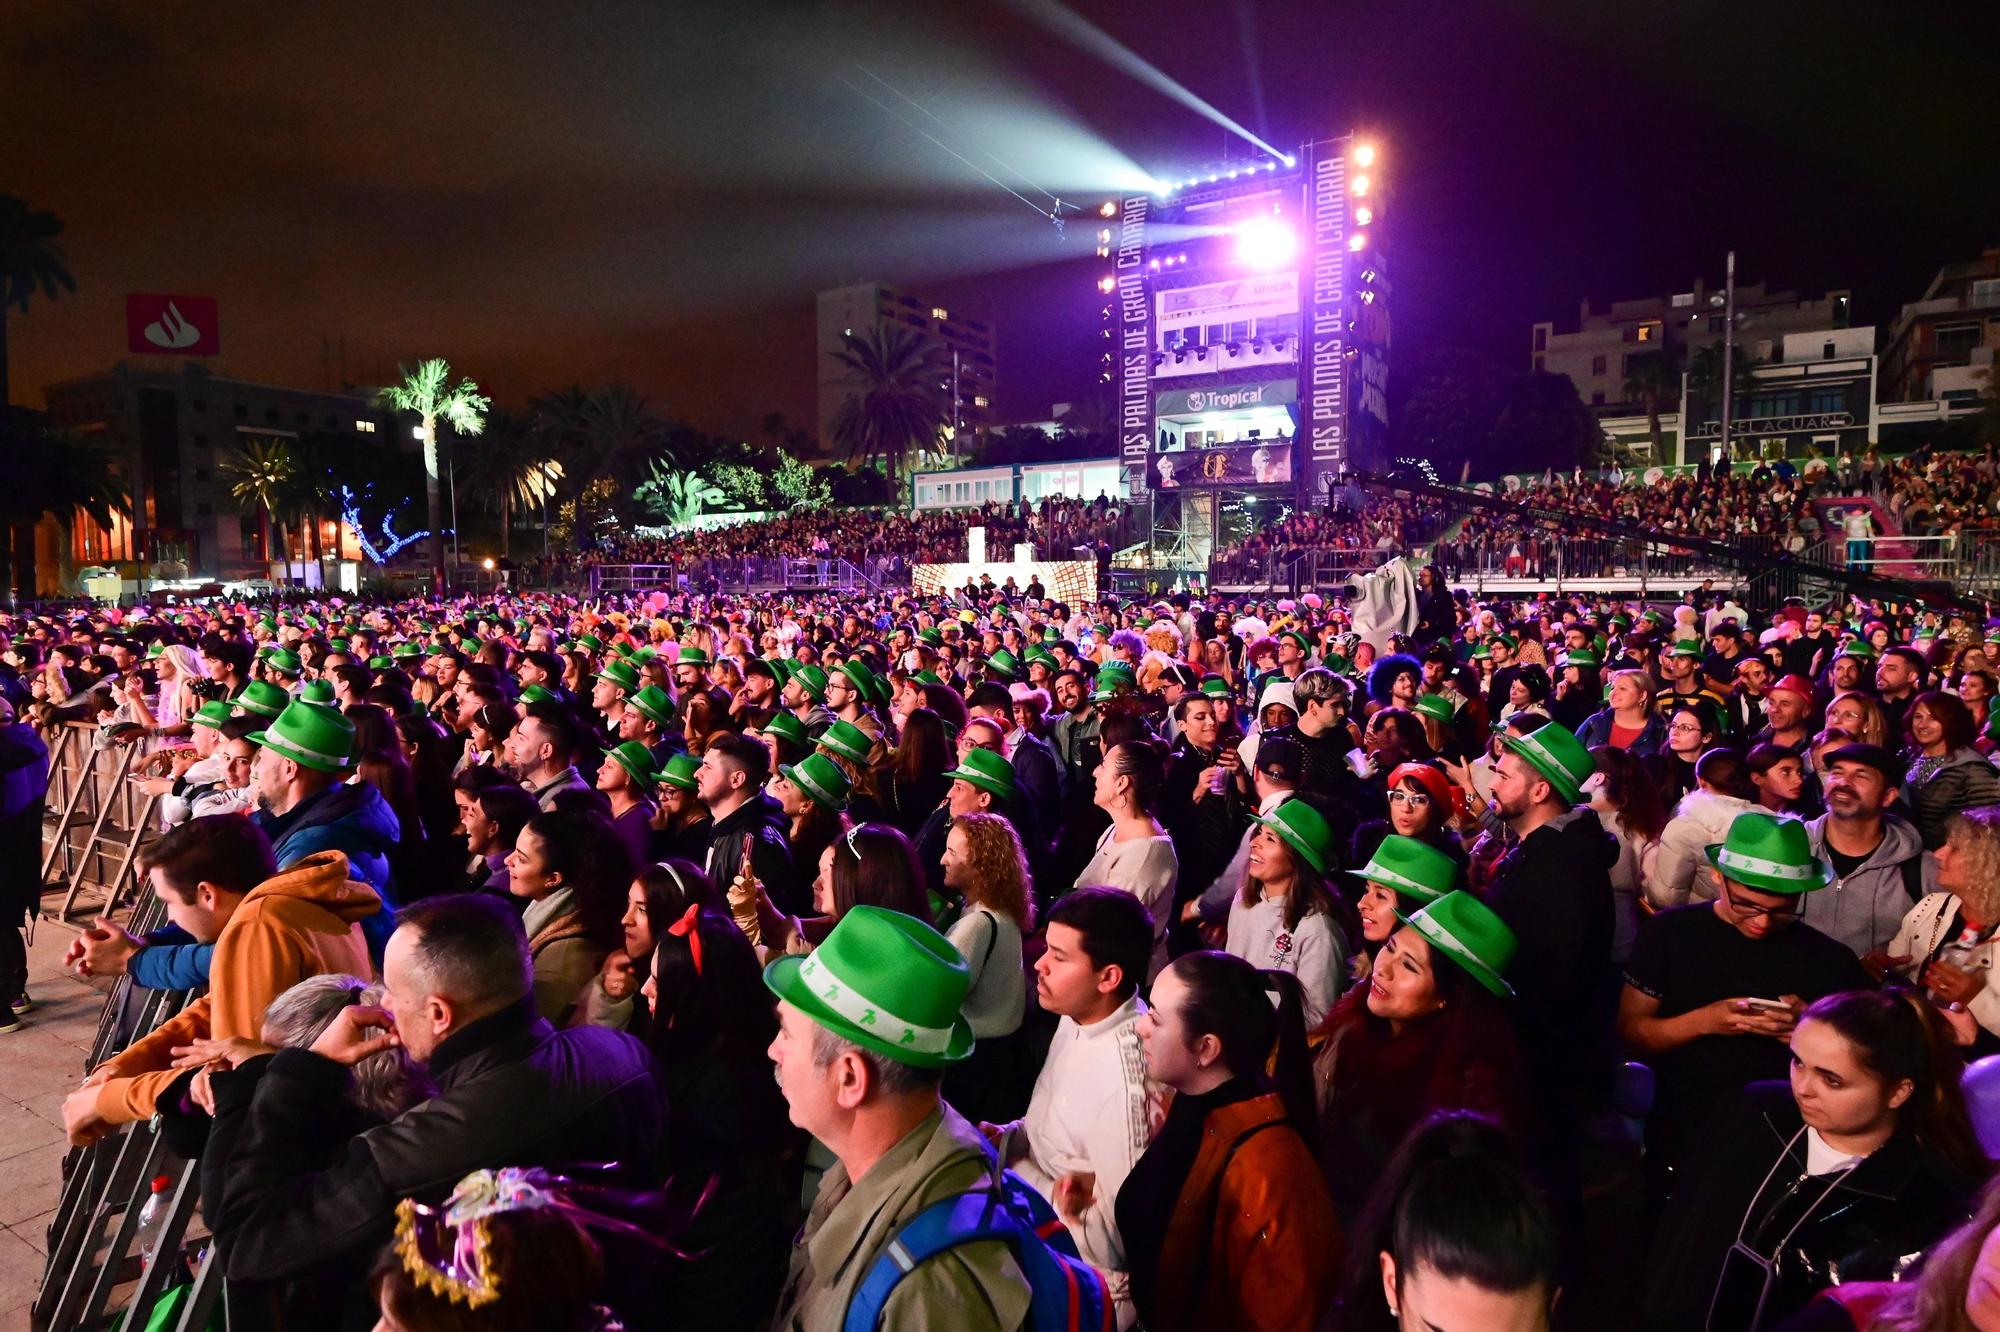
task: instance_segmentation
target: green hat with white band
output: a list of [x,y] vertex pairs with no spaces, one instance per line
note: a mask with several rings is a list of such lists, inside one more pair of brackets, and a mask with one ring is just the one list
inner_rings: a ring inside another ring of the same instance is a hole
[[1315,871],[1324,874],[1333,858],[1336,839],[1335,833],[1321,813],[1303,800],[1289,799],[1277,806],[1269,816],[1252,816],[1252,821],[1268,829],[1304,859]]
[[1459,868],[1449,856],[1428,843],[1398,834],[1386,835],[1365,867],[1348,872],[1367,881],[1379,884],[1425,903],[1435,901],[1456,889],[1460,876]]
[[597,679],[611,683],[628,694],[635,693],[640,689],[640,678],[636,669],[624,659],[616,659],[606,664],[598,674]]
[[634,782],[642,788],[651,787],[658,779],[650,753],[640,741],[633,740],[624,742],[608,750],[608,756],[627,772]]
[[678,719],[674,703],[666,693],[657,686],[648,685],[625,700],[628,706],[663,728],[671,728],[676,725]]
[[267,650],[265,657],[267,668],[280,674],[296,677],[302,674],[303,666],[297,654],[289,649],[278,647],[274,647]]
[[231,716],[230,705],[222,700],[212,699],[202,703],[190,721],[190,725],[219,729]]
[[873,748],[873,742],[870,736],[858,726],[844,720],[836,720],[819,738],[817,744],[822,748],[858,764],[866,763]]
[[813,753],[797,764],[780,764],[778,771],[782,776],[816,802],[837,813],[845,808],[851,784],[847,776],[834,761],[823,754]]
[[966,751],[960,760],[959,766],[945,774],[948,779],[962,780],[999,798],[1011,800],[1016,794],[1015,776],[1011,763],[1003,756],[982,748],[974,748]]
[[823,704],[828,678],[826,671],[815,663],[803,663],[794,665],[789,683],[795,684],[809,697],[814,701]]
[[1566,803],[1575,804],[1580,800],[1582,783],[1596,770],[1595,762],[1573,732],[1559,723],[1550,721],[1532,731],[1519,736],[1503,731],[1496,735],[1504,748],[1520,756],[1547,780]]
[[351,765],[355,736],[355,726],[345,715],[331,708],[297,699],[285,708],[267,729],[254,732],[247,737],[251,742],[310,769],[335,774],[345,773]]
[[683,645],[679,650],[673,665],[677,667],[682,666],[705,668],[712,664],[708,654],[700,647]]
[[1442,724],[1449,724],[1456,713],[1450,700],[1443,695],[1426,693],[1420,696],[1415,705],[1414,711],[1420,715],[1430,718]]
[[557,695],[551,690],[542,684],[532,684],[522,690],[519,696],[519,700],[522,705],[530,705],[538,702],[553,701],[559,701]]
[[233,701],[233,706],[248,714],[274,719],[284,710],[290,700],[285,690],[267,681],[251,681]]
[[1519,941],[1513,931],[1490,907],[1467,891],[1453,891],[1408,916],[1399,915],[1406,925],[1425,938],[1432,947],[1470,974],[1480,985],[1498,997],[1511,997],[1515,990],[1503,977],[1517,950]]
[[658,778],[660,784],[691,792],[697,788],[696,772],[700,764],[700,760],[684,752],[677,752],[670,755]]
[[986,658],[986,669],[989,674],[996,675],[1006,679],[1013,679],[1019,672],[1019,663],[1012,653],[1002,647]]
[[777,736],[798,745],[803,746],[810,742],[804,723],[795,715],[789,712],[777,711],[759,728],[766,734]]
[[295,698],[298,701],[326,709],[337,710],[338,706],[333,685],[329,680],[321,679],[306,683]]
[[810,955],[779,958],[764,969],[764,982],[773,993],[834,1034],[876,1054],[916,1067],[939,1068],[964,1060],[975,1046],[970,1024],[960,1010],[970,986],[970,971],[956,948],[933,927],[901,912],[866,905],[851,907],[825,939]]
[[1736,815],[1723,842],[1706,847],[1706,857],[1724,878],[1759,892],[1790,896],[1822,888],[1834,880],[1834,870],[1812,852],[1807,825],[1796,818],[1754,811]]

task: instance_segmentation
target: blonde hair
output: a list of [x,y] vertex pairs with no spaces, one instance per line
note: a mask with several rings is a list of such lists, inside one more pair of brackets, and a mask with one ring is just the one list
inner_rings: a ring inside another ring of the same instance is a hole
[[1649,717],[1654,710],[1657,687],[1656,681],[1649,671],[1633,669],[1624,669],[1612,672],[1606,685],[1614,685],[1621,680],[1631,680],[1640,690],[1643,697],[1643,709]]
[[1024,933],[1032,929],[1034,914],[1030,890],[1030,876],[1020,839],[1007,819],[995,813],[979,813],[957,816],[951,825],[965,836],[971,872],[965,895],[969,905],[983,907],[1014,920]]
[[1888,735],[1888,727],[1886,715],[1880,704],[1873,696],[1858,690],[1852,690],[1837,694],[1828,704],[1827,712],[1844,700],[1853,699],[1861,712],[1863,720],[1859,733],[1855,737],[1858,742],[1884,747],[1891,747]]
[[1963,894],[1966,912],[1981,922],[2000,918],[2000,804],[1964,809],[1950,820],[1947,829],[1947,842],[1954,859],[1964,861],[1967,887]]

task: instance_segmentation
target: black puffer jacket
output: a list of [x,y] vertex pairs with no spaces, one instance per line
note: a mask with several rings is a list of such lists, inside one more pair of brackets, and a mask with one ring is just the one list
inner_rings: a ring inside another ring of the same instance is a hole
[[557,1167],[613,1161],[621,1164],[617,1182],[635,1187],[655,1187],[664,1176],[666,1101],[656,1066],[642,1042],[625,1033],[593,1026],[557,1031],[526,1002],[470,1024],[440,1045],[430,1064],[438,1094],[395,1119],[351,1138],[326,1169],[312,1169],[352,1114],[345,1101],[349,1070],[308,1050],[288,1049],[271,1057],[245,1114],[219,1118],[208,1149],[226,1153],[221,1194],[212,1224],[231,1279],[285,1281],[342,1264],[360,1273],[391,1235],[396,1204],[405,1197],[438,1202],[469,1172],[506,1165]]
[[1552,1137],[1566,1134],[1583,1112],[1594,1105],[1607,1077],[1616,994],[1616,971],[1611,955],[1616,909],[1609,874],[1619,855],[1618,843],[1588,807],[1578,807],[1535,830],[1498,864],[1485,901],[1517,935],[1518,949],[1506,975],[1517,991],[1513,1009],[1529,1084],[1544,1099],[1538,1121]]
[[772,902],[783,912],[794,915],[807,914],[811,911],[811,878],[818,866],[796,867],[791,853],[788,822],[775,799],[759,791],[709,828],[709,850],[705,869],[718,892],[725,894],[741,870],[744,838],[748,834],[752,840],[752,867]]

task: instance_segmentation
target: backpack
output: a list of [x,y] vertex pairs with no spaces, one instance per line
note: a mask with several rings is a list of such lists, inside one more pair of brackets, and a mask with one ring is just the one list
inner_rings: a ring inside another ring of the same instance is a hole
[[876,1332],[891,1294],[902,1279],[924,1262],[948,1250],[980,1241],[997,1240],[1007,1243],[1032,1292],[1027,1327],[1036,1332],[1113,1332],[1116,1314],[1100,1273],[1079,1258],[1073,1240],[1047,1200],[993,1156],[991,1180],[984,1187],[936,1202],[904,1223],[878,1256],[849,1303],[842,1332]]

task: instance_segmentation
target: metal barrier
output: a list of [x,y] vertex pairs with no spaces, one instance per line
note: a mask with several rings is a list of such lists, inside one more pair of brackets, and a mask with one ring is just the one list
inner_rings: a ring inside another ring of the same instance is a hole
[[64,895],[59,907],[40,913],[46,918],[68,922],[114,910],[127,903],[137,887],[136,868],[140,850],[154,836],[158,797],[144,794],[131,779],[147,759],[135,745],[119,744],[97,747],[97,727],[83,723],[66,723],[51,737],[50,780],[40,874],[45,893],[58,884]]

